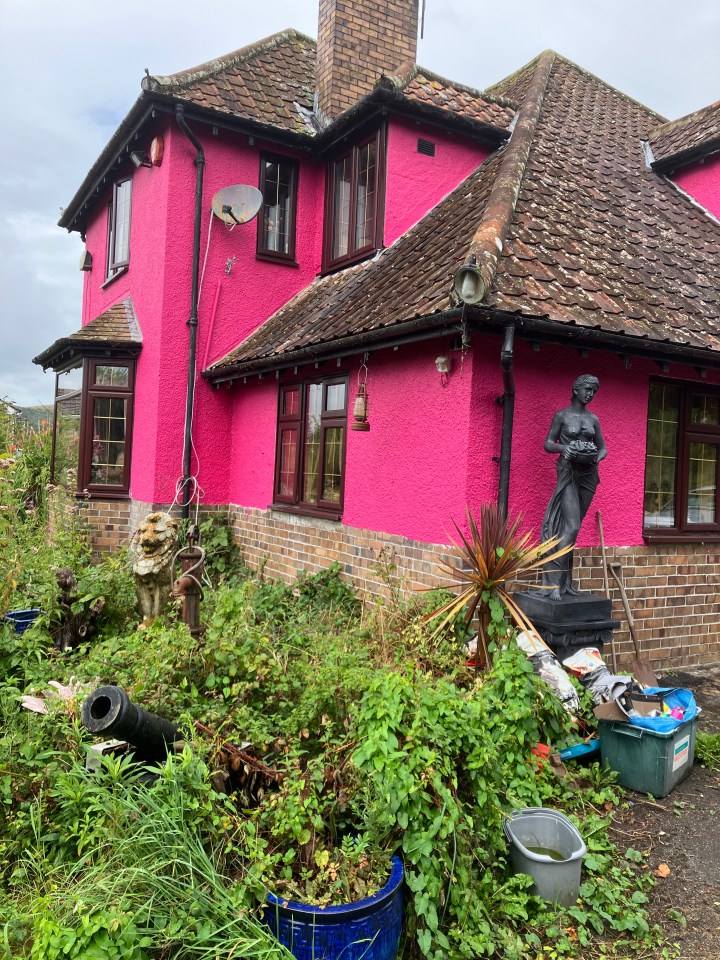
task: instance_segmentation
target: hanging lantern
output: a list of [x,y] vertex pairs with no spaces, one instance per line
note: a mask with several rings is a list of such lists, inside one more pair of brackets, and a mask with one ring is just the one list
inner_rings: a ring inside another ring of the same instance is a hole
[[358,391],[354,402],[353,413],[353,422],[350,430],[366,432],[370,430],[370,425],[368,421],[368,400],[366,383],[363,382],[358,385]]
[[367,371],[367,361],[370,355],[366,353],[364,356],[358,372],[358,387],[353,409],[353,421],[351,425],[351,430],[367,432],[371,429],[368,420]]

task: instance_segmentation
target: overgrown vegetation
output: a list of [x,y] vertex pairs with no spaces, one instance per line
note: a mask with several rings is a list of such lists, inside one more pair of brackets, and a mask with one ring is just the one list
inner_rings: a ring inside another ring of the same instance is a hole
[[[25,480],[15,476],[26,454],[3,453],[1,562],[16,571],[3,597],[4,609],[39,605],[45,614],[22,636],[6,624],[0,627],[0,957],[51,960],[288,957],[264,927],[258,907],[267,891],[326,904],[361,897],[384,883],[392,853],[404,859],[407,886],[402,957],[435,960],[668,956],[658,930],[649,927],[644,907],[651,879],[638,852],[617,850],[609,840],[608,824],[619,798],[617,789],[596,765],[582,770],[582,777],[559,780],[530,752],[537,742],[556,744],[569,733],[570,719],[515,644],[507,621],[497,618],[492,670],[479,678],[463,665],[465,629],[456,619],[438,633],[426,616],[448,598],[403,599],[395,590],[388,601],[364,608],[335,568],[287,585],[258,578],[229,557],[204,601],[205,637],[196,640],[173,618],[140,626],[133,611],[130,569],[122,555],[92,567],[79,530],[62,528],[48,545],[41,508],[27,510]],[[561,808],[577,823],[588,847],[580,900],[562,911],[529,896],[529,878],[512,875],[502,830],[502,816],[517,807],[539,805]],[[118,683],[141,705],[184,726],[186,743],[149,784],[126,756],[108,756],[96,775],[84,769],[89,737],[78,720],[85,692],[104,682]],[[61,654],[51,643],[51,628],[58,609],[52,566],[73,566],[79,582],[78,605],[106,596],[100,633],[92,643]],[[251,786],[230,768],[221,785],[217,775],[225,742],[249,747],[268,775]],[[19,706],[22,694],[45,695],[52,680],[69,686],[65,696],[46,697],[48,714],[29,714]]]

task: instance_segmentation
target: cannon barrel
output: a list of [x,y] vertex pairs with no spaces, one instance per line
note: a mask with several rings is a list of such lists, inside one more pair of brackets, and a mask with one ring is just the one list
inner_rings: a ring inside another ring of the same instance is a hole
[[181,733],[176,725],[134,704],[122,688],[111,685],[98,687],[82,704],[82,723],[89,732],[98,735],[110,736],[125,740],[133,746],[136,758],[148,762],[162,762],[167,755],[171,744],[181,739]]

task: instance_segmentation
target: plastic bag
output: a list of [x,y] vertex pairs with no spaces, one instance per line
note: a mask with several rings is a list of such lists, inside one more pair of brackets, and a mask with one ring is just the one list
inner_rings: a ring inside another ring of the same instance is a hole
[[683,711],[683,718],[681,719],[665,714],[659,717],[641,716],[628,716],[629,723],[657,733],[668,733],[673,731],[682,723],[688,722],[696,717],[699,711],[692,691],[685,688],[667,688],[651,687],[644,690],[645,694],[660,694],[670,709],[677,708]]
[[588,689],[596,705],[615,700],[625,692],[632,680],[631,676],[611,674],[604,662],[597,648],[590,647],[579,650],[572,656],[564,661],[563,666],[577,676],[582,684]]
[[579,698],[577,692],[554,654],[540,641],[535,637],[525,632],[521,632],[517,637],[518,644],[528,657],[535,671],[552,689],[568,713],[573,714],[579,709]]

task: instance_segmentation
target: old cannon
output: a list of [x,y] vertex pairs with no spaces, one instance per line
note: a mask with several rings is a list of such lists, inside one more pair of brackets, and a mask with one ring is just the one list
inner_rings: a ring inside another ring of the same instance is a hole
[[90,733],[114,738],[128,743],[136,760],[146,763],[163,762],[172,748],[172,744],[182,739],[181,732],[176,725],[134,704],[122,688],[111,685],[98,687],[82,704],[82,724]]

